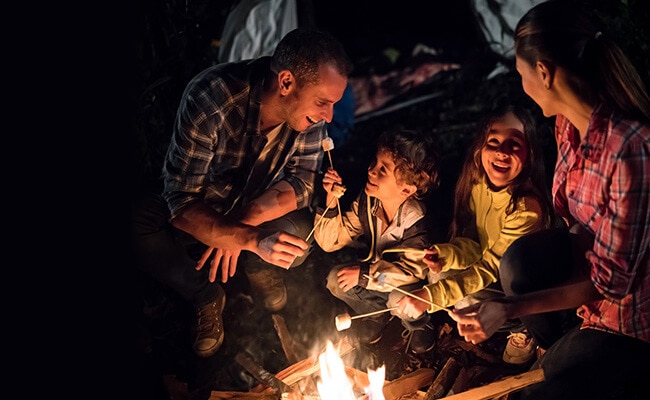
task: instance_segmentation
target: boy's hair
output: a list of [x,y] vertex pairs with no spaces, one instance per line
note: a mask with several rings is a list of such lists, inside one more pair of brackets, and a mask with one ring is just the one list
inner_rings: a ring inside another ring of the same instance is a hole
[[438,188],[439,183],[440,158],[432,137],[415,130],[403,130],[396,132],[385,132],[379,136],[377,143],[377,151],[382,150],[391,154],[395,164],[395,175],[398,183],[406,183],[416,185],[417,191],[413,196],[418,199],[423,199],[429,191]]
[[529,111],[520,105],[498,103],[483,119],[479,125],[479,129],[471,147],[468,152],[455,189],[453,218],[450,228],[450,237],[465,236],[464,231],[475,226],[475,217],[470,208],[470,200],[472,189],[486,174],[482,162],[481,152],[486,144],[490,128],[494,122],[509,113],[513,113],[518,120],[522,122],[524,128],[523,132],[528,148],[527,160],[518,176],[509,184],[507,189],[511,194],[511,200],[505,212],[509,214],[514,212],[520,199],[527,196],[531,196],[538,199],[542,207],[543,216],[549,225],[554,222],[554,215],[550,195],[550,190],[546,190],[545,168],[542,147],[537,138],[535,121]]
[[317,84],[319,79],[319,67],[323,65],[333,65],[341,76],[348,77],[353,69],[353,65],[342,44],[331,34],[327,32],[309,28],[297,28],[286,34],[277,45],[271,59],[271,70],[276,74],[283,70],[290,70],[296,78],[297,84],[302,85],[306,83]]

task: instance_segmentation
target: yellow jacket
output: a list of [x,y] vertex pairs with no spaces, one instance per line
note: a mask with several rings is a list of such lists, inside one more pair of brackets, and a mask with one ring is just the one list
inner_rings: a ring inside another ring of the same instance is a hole
[[[462,237],[453,238],[450,242],[434,245],[440,256],[445,262],[442,272],[457,270],[434,283],[425,286],[433,302],[447,308],[468,295],[479,291],[498,280],[498,271],[501,258],[510,244],[525,234],[543,229],[545,224],[540,203],[535,197],[525,197],[520,199],[515,212],[505,215],[511,196],[507,188],[497,192],[491,191],[483,178],[472,190],[470,201],[470,208],[475,213],[479,244],[473,239]],[[432,313],[440,309],[431,305],[427,312]],[[429,275],[430,283],[433,276],[431,271]]]

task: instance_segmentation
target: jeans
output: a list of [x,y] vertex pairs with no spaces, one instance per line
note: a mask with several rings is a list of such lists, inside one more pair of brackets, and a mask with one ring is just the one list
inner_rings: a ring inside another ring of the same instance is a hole
[[[207,247],[190,235],[172,226],[169,220],[170,214],[165,201],[160,195],[151,193],[140,198],[134,209],[131,241],[133,253],[137,266],[161,282],[170,287],[184,298],[197,306],[202,306],[215,300],[219,289],[217,282],[211,283],[208,278],[210,258],[201,270],[194,270],[197,262]],[[313,215],[309,209],[305,208],[290,213],[275,220],[261,224],[260,228],[280,230],[305,238],[309,233],[313,225]],[[238,270],[251,271],[267,268],[279,268],[263,261],[254,253],[243,251],[238,258]],[[311,250],[307,250],[303,256],[295,260],[291,267],[299,266],[307,257]]]
[[[370,290],[360,286],[356,286],[346,291],[340,288],[337,282],[337,271],[345,267],[361,264],[357,262],[337,265],[331,269],[327,277],[327,289],[337,298],[344,302],[358,315],[386,309],[388,307],[389,292],[382,292],[374,290]],[[417,284],[405,285],[399,288],[408,291],[423,287],[423,283],[415,283]]]
[[[524,324],[539,346],[547,351],[532,368],[543,367],[545,381],[524,388],[515,398],[524,399],[631,399],[650,398],[650,365],[647,361],[650,354],[650,344],[634,338],[591,329],[580,329],[580,319],[576,314],[576,309],[520,317]],[[573,234],[567,228],[556,228],[528,234],[513,242],[502,257],[500,267],[501,284],[506,295],[518,295],[557,286],[585,276],[588,272],[588,264],[584,256],[585,250],[591,246],[592,241],[584,239],[584,235]]]

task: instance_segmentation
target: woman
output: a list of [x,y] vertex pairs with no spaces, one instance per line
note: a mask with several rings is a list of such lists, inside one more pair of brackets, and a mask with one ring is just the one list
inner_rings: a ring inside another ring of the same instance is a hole
[[555,129],[558,152],[552,191],[555,209],[567,224],[567,228],[546,230],[522,237],[510,246],[501,260],[501,282],[507,297],[501,300],[483,302],[452,313],[460,334],[473,343],[481,342],[493,334],[507,319],[520,318],[545,354],[534,366],[544,368],[545,380],[522,390],[519,394],[524,399],[626,398],[648,398],[650,391],[648,359],[650,354],[650,99],[638,73],[621,50],[589,16],[589,9],[574,2],[551,0],[535,6],[522,17],[515,30],[515,56],[524,91],[540,106],[546,117],[556,116]]

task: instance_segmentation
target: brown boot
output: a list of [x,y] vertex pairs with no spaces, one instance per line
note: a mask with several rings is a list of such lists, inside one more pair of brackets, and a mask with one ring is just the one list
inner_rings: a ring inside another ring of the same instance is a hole
[[225,334],[223,325],[222,314],[226,301],[225,291],[219,285],[217,298],[212,302],[196,308],[195,332],[196,336],[193,347],[196,354],[201,357],[209,357],[215,354],[223,343]]
[[246,272],[252,290],[256,296],[262,300],[265,308],[271,312],[277,312],[284,308],[287,302],[287,291],[283,280],[279,273],[273,267],[251,272]]

